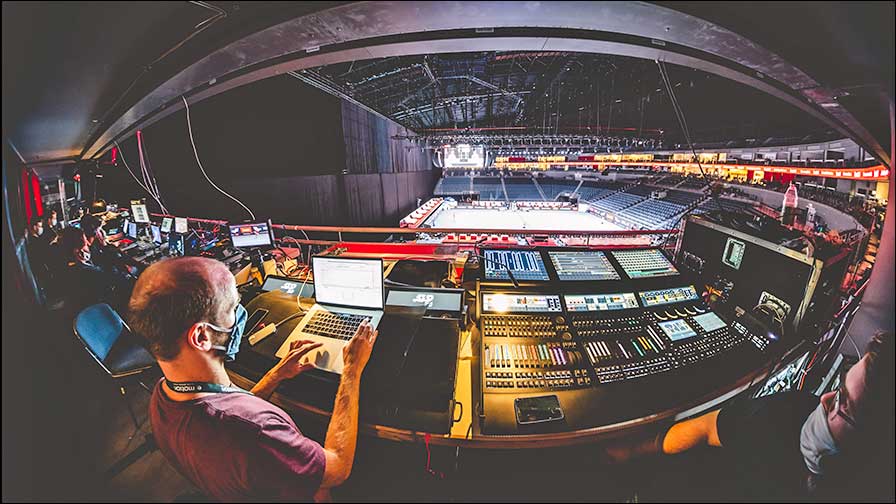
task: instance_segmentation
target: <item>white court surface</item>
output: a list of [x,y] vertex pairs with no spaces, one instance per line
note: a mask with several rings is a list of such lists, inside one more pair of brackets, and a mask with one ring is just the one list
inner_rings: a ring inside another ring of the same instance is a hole
[[626,230],[627,228],[607,221],[595,215],[583,212],[564,210],[506,210],[461,208],[443,209],[434,217],[427,220],[425,224],[430,227],[437,228],[496,229],[521,230],[525,229],[553,231],[587,231]]

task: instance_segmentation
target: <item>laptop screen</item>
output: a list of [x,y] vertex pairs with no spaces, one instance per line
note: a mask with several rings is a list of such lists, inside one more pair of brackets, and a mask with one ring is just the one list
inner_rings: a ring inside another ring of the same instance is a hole
[[384,306],[383,264],[381,259],[364,259],[325,257],[312,257],[312,263],[314,284],[316,301],[321,304],[328,304],[382,310]]

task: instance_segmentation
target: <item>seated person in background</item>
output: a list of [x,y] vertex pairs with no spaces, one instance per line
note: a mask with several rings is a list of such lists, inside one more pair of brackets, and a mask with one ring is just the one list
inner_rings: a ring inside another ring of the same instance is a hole
[[129,266],[123,255],[116,246],[109,243],[103,226],[105,223],[103,219],[91,214],[87,214],[81,220],[81,228],[84,232],[89,245],[93,263],[105,271],[115,274],[125,276],[133,274],[136,277],[136,269]]
[[28,258],[32,271],[36,277],[40,286],[45,289],[48,276],[48,271],[47,264],[50,259],[49,254],[49,247],[44,234],[44,224],[42,219],[36,218],[29,225],[26,245]]
[[46,242],[50,244],[56,243],[60,235],[62,228],[59,224],[56,211],[52,210],[44,216],[44,234]]
[[712,412],[676,424],[653,440],[633,450],[609,451],[617,460],[650,453],[678,454],[698,446],[723,447],[733,455],[741,476],[748,479],[742,491],[756,494],[744,498],[798,499],[807,497],[807,491],[818,499],[893,499],[894,417],[894,345],[892,332],[879,332],[868,344],[864,356],[841,378],[840,387],[819,397],[804,391],[785,392],[754,399],[743,398]]
[[188,257],[160,261],[147,268],[139,278],[130,302],[128,319],[131,330],[147,339],[149,349],[157,359],[165,377],[154,387],[149,409],[153,432],[161,452],[181,473],[208,496],[223,501],[266,500],[308,500],[327,497],[326,489],[342,484],[351,473],[358,432],[358,407],[360,379],[378,333],[365,323],[343,349],[344,368],[324,446],[304,436],[286,412],[267,401],[280,382],[294,377],[312,366],[300,362],[306,354],[321,345],[297,340],[289,353],[248,392],[233,386],[223,364],[234,359],[239,347],[247,315],[239,300],[235,279],[223,263],[208,258]]
[[58,250],[61,255],[57,286],[60,294],[66,302],[66,306],[75,313],[92,304],[103,302],[110,304],[117,310],[124,308],[131,291],[132,284],[127,277],[113,272],[107,272],[93,264],[88,240],[82,229],[71,227],[64,229],[59,241]]

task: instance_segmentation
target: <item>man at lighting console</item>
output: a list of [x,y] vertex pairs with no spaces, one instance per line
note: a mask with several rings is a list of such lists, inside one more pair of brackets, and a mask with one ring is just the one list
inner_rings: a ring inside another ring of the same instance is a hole
[[868,344],[864,355],[841,379],[839,388],[820,396],[800,391],[779,393],[755,399],[740,399],[718,410],[676,424],[653,441],[626,453],[622,449],[617,452],[623,458],[650,453],[678,454],[699,446],[724,447],[734,455],[741,473],[749,479],[745,491],[758,493],[757,498],[800,498],[808,490],[819,498],[876,499],[886,495],[893,499],[894,393],[894,346],[892,332],[879,332]]
[[301,363],[302,357],[320,345],[304,340],[294,342],[289,353],[248,392],[233,386],[223,364],[235,358],[248,315],[240,302],[234,277],[223,263],[208,258],[186,257],[160,261],[148,267],[139,278],[130,301],[128,319],[132,330],[146,339],[165,376],[155,385],[149,409],[153,432],[162,453],[186,477],[210,497],[220,501],[267,500],[308,500],[327,497],[325,490],[343,483],[351,472],[357,439],[360,378],[378,334],[364,322],[343,350],[344,368],[324,446],[303,436],[287,412],[267,401],[281,381],[293,378],[312,366]]

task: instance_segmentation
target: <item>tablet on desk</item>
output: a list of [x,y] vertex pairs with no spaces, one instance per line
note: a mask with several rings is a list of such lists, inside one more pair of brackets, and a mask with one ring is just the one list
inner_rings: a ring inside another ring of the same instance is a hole
[[558,397],[554,395],[553,395],[526,398],[518,398],[514,400],[514,407],[518,425],[525,425],[556,421],[564,419],[564,414],[560,405]]

